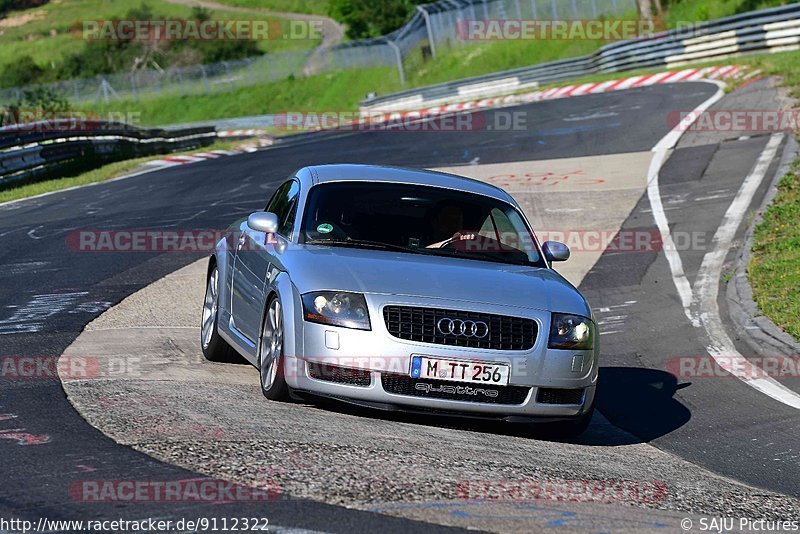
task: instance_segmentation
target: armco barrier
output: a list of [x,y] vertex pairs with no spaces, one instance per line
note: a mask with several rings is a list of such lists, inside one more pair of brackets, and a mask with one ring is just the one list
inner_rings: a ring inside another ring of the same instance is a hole
[[69,122],[56,120],[22,124],[0,128],[0,187],[16,182],[54,175],[65,172],[89,169],[106,162],[134,157],[166,153],[210,145],[216,140],[216,133],[214,127],[203,127],[175,130],[143,129],[120,123],[101,121],[84,121],[77,127]]
[[362,101],[361,109],[389,111],[404,109],[417,109],[421,106],[513,93],[518,90],[599,73],[608,73],[660,67],[670,68],[695,62],[717,60],[748,53],[800,50],[800,2],[788,5],[750,12],[646,37],[605,45],[591,55],[479,76],[402,92]]

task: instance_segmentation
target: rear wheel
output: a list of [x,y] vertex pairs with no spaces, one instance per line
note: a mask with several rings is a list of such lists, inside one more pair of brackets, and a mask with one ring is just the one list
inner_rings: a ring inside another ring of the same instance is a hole
[[219,298],[219,275],[216,264],[208,276],[206,293],[204,300],[201,327],[201,344],[203,355],[207,360],[217,362],[229,362],[237,360],[237,356],[234,350],[226,341],[221,338],[217,329]]
[[260,378],[262,393],[267,399],[279,401],[289,400],[289,389],[285,380],[283,351],[284,327],[282,307],[278,298],[274,296],[269,301],[263,325],[259,351],[259,362]]

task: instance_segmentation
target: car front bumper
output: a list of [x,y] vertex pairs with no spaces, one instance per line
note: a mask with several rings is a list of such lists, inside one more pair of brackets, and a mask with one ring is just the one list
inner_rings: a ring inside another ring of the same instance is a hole
[[[462,301],[366,294],[371,320],[371,330],[357,330],[307,322],[302,319],[302,309],[296,308],[290,319],[297,335],[293,353],[285,354],[285,372],[288,385],[295,390],[383,409],[449,413],[514,420],[554,420],[575,418],[587,412],[593,404],[598,374],[598,346],[584,351],[547,349],[547,340],[551,315],[550,311]],[[526,351],[480,349],[416,342],[392,337],[383,321],[383,307],[389,305],[443,308],[528,318],[537,322],[538,334],[533,347]],[[409,377],[411,357],[417,355],[472,362],[502,362],[510,365],[509,387],[514,389],[514,396],[499,386],[413,379]],[[355,371],[350,375],[359,377],[358,385],[336,378],[338,368]],[[411,385],[398,394],[396,380],[393,389],[385,387],[394,378]],[[311,367],[324,368],[327,374],[312,376]],[[497,390],[500,394],[492,398],[486,393],[487,388]],[[427,383],[433,391],[421,389],[420,383]]]

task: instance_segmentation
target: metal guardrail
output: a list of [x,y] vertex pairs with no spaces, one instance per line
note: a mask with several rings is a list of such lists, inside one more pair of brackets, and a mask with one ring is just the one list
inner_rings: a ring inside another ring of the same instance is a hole
[[670,68],[695,62],[717,60],[743,54],[800,50],[800,2],[788,5],[759,10],[695,25],[691,27],[664,32],[648,37],[608,44],[590,55],[459,80],[401,92],[363,101],[360,106],[366,110],[397,110],[455,100],[508,94],[520,89],[581,77],[597,73],[608,73],[658,67]]
[[203,127],[172,130],[137,128],[127,124],[103,121],[84,121],[78,123],[68,119],[21,124],[0,128],[0,189],[12,183],[46,177],[67,172],[76,172],[96,167],[106,162],[149,155],[166,153],[210,145],[216,140],[216,130],[212,127]]

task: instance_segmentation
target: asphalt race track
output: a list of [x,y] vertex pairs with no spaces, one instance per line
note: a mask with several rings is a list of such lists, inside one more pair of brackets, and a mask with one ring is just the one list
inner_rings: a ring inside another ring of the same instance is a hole
[[[482,113],[487,127],[459,132],[364,132],[320,136],[316,140],[169,169],[0,206],[0,358],[57,357],[73,342],[89,322],[126,297],[202,256],[188,253],[82,253],[69,249],[66,237],[76,230],[223,229],[233,220],[263,207],[274,188],[299,166],[344,162],[435,168],[465,167],[520,162],[649,152],[670,130],[666,114],[673,110],[691,110],[714,95],[718,87],[705,82],[649,87],[533,104],[512,109],[525,114],[526,130],[497,130],[496,110]],[[610,422],[639,439],[715,472],[756,487],[800,498],[800,455],[796,441],[798,412],[736,379],[683,379],[667,373],[674,358],[704,356],[709,341],[686,317],[663,251],[635,253],[604,252],[581,276],[581,288],[590,300],[603,330],[599,409]],[[5,373],[0,382],[0,439],[3,460],[0,471],[6,491],[0,502],[0,516],[37,519],[180,517],[265,515],[260,503],[193,504],[189,503],[88,503],[74,500],[68,490],[73,483],[87,478],[112,480],[189,478],[195,475],[113,442],[81,418],[66,399],[59,379],[12,378]],[[710,243],[740,185],[771,141],[770,136],[747,136],[695,146],[679,146],[661,170],[661,193],[670,227],[700,233]],[[335,532],[362,531],[406,532],[416,527],[443,531],[455,529],[310,501],[289,499],[268,503],[269,523],[281,527]],[[657,230],[648,195],[637,193],[622,228]],[[686,276],[693,285],[703,267],[704,251],[689,250],[682,254]],[[748,208],[756,210],[778,165],[773,159]],[[743,341],[733,340],[742,355],[753,354]],[[733,241],[740,243],[746,225],[740,225]],[[784,379],[784,386],[798,392],[798,384]]]

